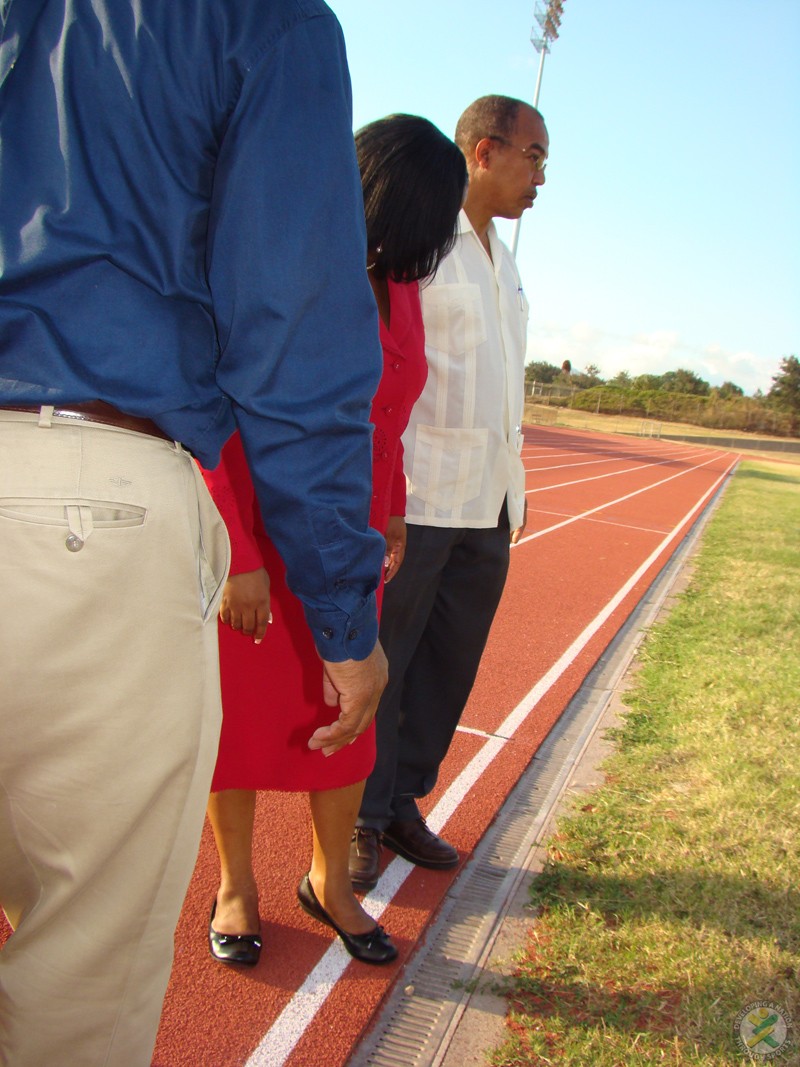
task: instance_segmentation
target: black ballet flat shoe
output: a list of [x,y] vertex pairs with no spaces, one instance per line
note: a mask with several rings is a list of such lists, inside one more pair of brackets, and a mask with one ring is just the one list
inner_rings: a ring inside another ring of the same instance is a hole
[[376,964],[387,963],[397,958],[398,951],[385,930],[378,924],[370,931],[364,934],[351,934],[340,928],[337,924],[321,905],[306,873],[297,890],[298,901],[305,912],[315,919],[333,928],[340,938],[350,955],[362,962]]
[[220,962],[227,964],[241,964],[247,966],[254,966],[258,963],[262,946],[262,940],[260,935],[235,935],[221,934],[214,930],[212,924],[216,911],[216,898],[211,910],[208,933],[209,947],[211,955]]

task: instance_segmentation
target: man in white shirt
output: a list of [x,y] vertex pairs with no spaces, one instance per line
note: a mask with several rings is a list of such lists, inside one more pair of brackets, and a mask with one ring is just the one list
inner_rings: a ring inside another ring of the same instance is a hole
[[470,180],[456,245],[431,281],[421,285],[429,377],[403,437],[407,483],[407,546],[404,564],[384,593],[380,638],[389,661],[390,680],[377,711],[377,761],[366,787],[351,850],[350,874],[356,888],[371,888],[377,882],[381,843],[420,866],[442,870],[458,864],[458,851],[428,828],[415,802],[433,788],[474,681],[507,574],[510,542],[516,542],[524,531],[526,514],[521,444],[528,306],[512,255],[496,234],[493,217],[518,218],[533,204],[544,177],[549,140],[542,116],[528,104],[506,97],[489,95],[474,102],[459,119],[454,138],[467,159]]

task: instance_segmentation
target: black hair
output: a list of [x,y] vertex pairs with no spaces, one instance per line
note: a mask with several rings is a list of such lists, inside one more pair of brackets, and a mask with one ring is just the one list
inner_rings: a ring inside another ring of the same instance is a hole
[[441,261],[453,247],[456,237],[456,224],[468,181],[465,158],[458,147],[428,120],[414,115],[395,114],[366,125],[355,134],[357,157],[361,175],[369,252],[374,259],[374,273],[377,278],[389,277],[396,281],[414,281],[433,275]]
[[495,136],[510,140],[514,134],[520,107],[531,107],[522,101],[501,95],[487,95],[476,100],[464,111],[457,123],[455,134],[455,142],[468,158],[479,141],[486,137]]

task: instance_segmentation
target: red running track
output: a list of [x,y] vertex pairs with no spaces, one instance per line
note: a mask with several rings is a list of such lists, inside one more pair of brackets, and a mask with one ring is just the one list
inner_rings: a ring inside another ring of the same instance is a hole
[[[509,578],[474,690],[434,793],[423,804],[430,825],[454,844],[465,862],[560,714],[664,564],[738,461],[737,455],[701,446],[542,428],[526,428],[524,453],[529,531],[512,552]],[[217,885],[217,864],[208,826],[176,936],[176,955],[153,1064],[165,1067],[342,1067],[396,980],[458,873],[424,871],[386,852],[381,880],[364,904],[386,926],[400,948],[400,960],[384,969],[353,962],[332,934],[304,914],[295,902],[295,889],[310,861],[310,825],[305,795],[260,794],[257,812],[255,867],[260,889],[264,947],[260,964],[252,970],[221,966],[209,956],[206,936],[209,913]]]

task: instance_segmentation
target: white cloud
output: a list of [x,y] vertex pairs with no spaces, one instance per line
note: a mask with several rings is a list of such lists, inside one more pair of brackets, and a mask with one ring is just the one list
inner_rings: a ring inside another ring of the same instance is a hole
[[633,377],[643,374],[660,374],[681,368],[690,370],[713,386],[730,380],[738,385],[749,395],[759,389],[767,393],[778,367],[771,359],[747,350],[729,351],[714,341],[701,349],[691,345],[681,339],[677,332],[664,330],[632,335],[621,335],[605,332],[583,321],[570,326],[544,321],[529,326],[527,360],[546,361],[559,367],[568,358],[577,372],[592,364],[598,365],[603,378],[612,378],[621,371],[626,371]]
[[635,343],[647,349],[662,353],[671,351],[674,347],[680,343],[677,332],[673,331],[662,331],[634,334],[631,340]]

